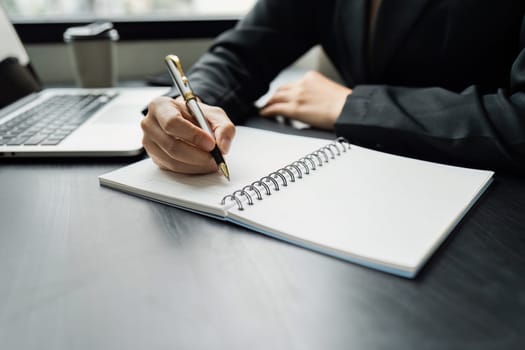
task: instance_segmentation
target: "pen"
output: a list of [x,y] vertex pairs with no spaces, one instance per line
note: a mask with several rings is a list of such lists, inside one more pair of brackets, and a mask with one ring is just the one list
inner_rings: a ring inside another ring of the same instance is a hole
[[[197,121],[201,128],[213,137],[215,137],[197,101],[197,99],[192,90],[188,79],[184,74],[181,63],[178,57],[174,55],[169,55],[165,57],[165,59],[171,77],[180,94],[182,95],[190,112]],[[229,170],[221,153],[216,143],[214,148],[210,153],[224,176],[229,180],[230,180]]]

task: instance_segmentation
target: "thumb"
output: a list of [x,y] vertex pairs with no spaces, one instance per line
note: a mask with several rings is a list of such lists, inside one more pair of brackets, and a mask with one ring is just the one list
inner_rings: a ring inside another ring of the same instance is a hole
[[217,107],[206,106],[205,114],[208,120],[210,126],[214,133],[215,138],[218,146],[222,153],[225,154],[230,150],[231,143],[235,136],[236,130],[234,125],[223,110],[221,108]]
[[234,125],[228,118],[228,122],[223,124],[218,125],[218,127],[214,129],[217,144],[219,148],[223,154],[227,154],[229,152],[233,138],[234,138],[236,130]]

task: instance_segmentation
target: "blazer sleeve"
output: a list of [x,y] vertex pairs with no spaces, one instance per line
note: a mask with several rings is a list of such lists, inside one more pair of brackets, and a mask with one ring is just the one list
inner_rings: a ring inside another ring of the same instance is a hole
[[196,94],[208,104],[221,106],[234,122],[240,122],[241,118],[253,111],[253,102],[267,91],[269,84],[282,69],[289,65],[317,42],[318,30],[315,23],[317,7],[321,7],[318,1],[308,0],[265,0],[257,2],[255,6],[238,24],[235,29],[230,30],[219,36],[211,47],[188,72],[189,79]]
[[458,93],[439,88],[411,88],[382,85],[358,85],[348,97],[335,126],[336,133],[345,137],[354,143],[394,153],[443,162],[492,169],[525,170],[525,17],[522,23],[520,45],[521,51],[511,67],[510,86],[496,89],[488,93],[473,85]]

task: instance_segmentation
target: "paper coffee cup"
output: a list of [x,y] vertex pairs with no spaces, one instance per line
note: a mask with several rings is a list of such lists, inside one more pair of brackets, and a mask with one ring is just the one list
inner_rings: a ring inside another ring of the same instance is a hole
[[118,32],[114,29],[112,23],[108,22],[102,23],[93,23],[85,26],[68,28],[64,33],[64,40],[67,44],[77,87],[92,88],[111,87],[117,85],[117,76],[118,72],[117,68],[116,43],[119,38]]

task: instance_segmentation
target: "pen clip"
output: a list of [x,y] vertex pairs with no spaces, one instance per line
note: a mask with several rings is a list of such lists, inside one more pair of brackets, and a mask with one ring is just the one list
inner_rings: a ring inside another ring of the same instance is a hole
[[171,60],[172,60],[177,70],[178,70],[182,80],[185,86],[189,87],[188,80],[185,75],[183,70],[182,65],[178,56],[174,55],[168,55],[167,57]]
[[165,61],[169,69],[169,71],[179,91],[184,98],[186,102],[192,99],[197,98],[193,94],[188,78],[185,76],[180,59],[175,55],[168,55],[165,57]]

